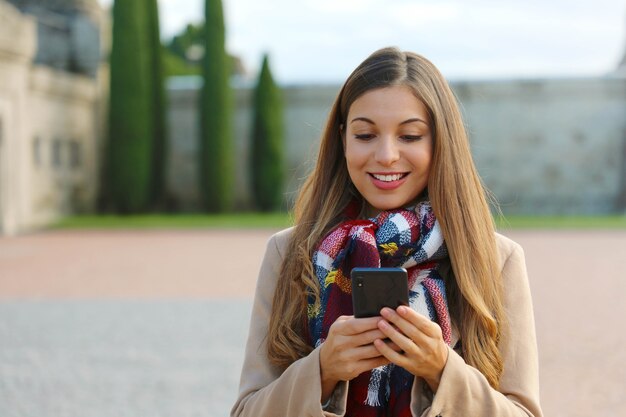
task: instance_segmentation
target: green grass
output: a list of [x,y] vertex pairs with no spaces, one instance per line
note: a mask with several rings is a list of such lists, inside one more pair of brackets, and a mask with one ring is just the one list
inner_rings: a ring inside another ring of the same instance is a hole
[[[113,215],[85,215],[69,217],[52,226],[52,229],[197,229],[208,228],[231,229],[265,228],[276,229],[292,226],[292,219],[290,215],[285,213],[235,213],[233,214],[224,214],[206,215],[202,214],[150,215],[117,216]],[[507,216],[503,218],[496,218],[497,229],[626,229],[626,216]]]
[[109,215],[85,215],[69,217],[64,219],[51,227],[53,229],[162,229],[215,228],[241,229],[256,228],[285,228],[291,226],[291,218],[289,214],[283,213],[236,213],[234,214],[216,214],[212,215],[196,214],[185,214],[167,215],[163,214],[123,216]]
[[576,230],[585,229],[626,229],[626,216],[616,216],[505,216],[505,218],[497,217],[496,224],[498,229],[572,229]]

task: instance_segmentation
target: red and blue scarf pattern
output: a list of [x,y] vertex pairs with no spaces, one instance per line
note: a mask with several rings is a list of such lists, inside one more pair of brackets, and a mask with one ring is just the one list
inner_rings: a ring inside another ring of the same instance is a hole
[[[452,333],[444,282],[438,271],[438,262],[448,256],[442,233],[429,201],[423,201],[413,208],[399,209],[381,212],[377,217],[366,220],[349,220],[339,225],[323,239],[314,253],[312,260],[315,273],[319,281],[320,293],[320,303],[316,304],[313,295],[308,301],[308,329],[311,346],[317,347],[326,339],[330,327],[340,315],[353,315],[350,274],[353,267],[404,267],[408,271],[409,303],[412,308],[440,325],[445,342],[451,344]],[[414,378],[411,373],[391,363],[360,375],[349,383],[348,402],[346,416],[410,416],[411,391]]]

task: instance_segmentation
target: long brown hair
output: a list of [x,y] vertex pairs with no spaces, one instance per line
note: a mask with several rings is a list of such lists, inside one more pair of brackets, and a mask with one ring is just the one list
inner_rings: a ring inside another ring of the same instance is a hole
[[316,166],[304,183],[297,198],[294,211],[295,225],[281,269],[274,297],[268,337],[268,357],[274,365],[283,368],[312,351],[306,339],[307,306],[309,297],[313,296],[319,303],[319,286],[312,267],[312,253],[322,237],[343,220],[342,214],[350,201],[362,198],[351,184],[346,165],[342,143],[341,131],[352,103],[366,91],[396,85],[409,86],[417,98],[423,102],[429,113],[434,142],[432,162],[428,184],[428,193],[433,209],[442,229],[455,278],[447,283],[452,316],[459,329],[465,361],[482,372],[494,388],[498,387],[502,369],[502,360],[498,347],[505,326],[494,227],[485,192],[472,159],[468,139],[455,96],[441,74],[431,62],[419,55],[394,48],[386,48],[375,52],[354,70],[341,89],[331,109],[321,142]]

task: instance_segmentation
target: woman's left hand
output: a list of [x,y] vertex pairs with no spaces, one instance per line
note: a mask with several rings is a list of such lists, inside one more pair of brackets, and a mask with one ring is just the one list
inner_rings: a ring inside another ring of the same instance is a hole
[[395,310],[388,308],[383,308],[380,313],[384,319],[378,322],[379,329],[403,351],[399,352],[395,351],[380,339],[375,340],[374,344],[378,351],[391,362],[402,367],[416,376],[424,378],[433,392],[437,391],[442,373],[448,358],[448,348],[443,338],[441,329],[438,324],[434,322],[406,306],[400,306]]

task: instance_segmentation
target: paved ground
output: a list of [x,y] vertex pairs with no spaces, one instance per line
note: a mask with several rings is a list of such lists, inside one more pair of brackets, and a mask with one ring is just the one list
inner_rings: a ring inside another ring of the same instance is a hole
[[[256,273],[270,231],[154,231],[150,232],[51,232],[13,238],[0,238],[0,414],[7,417],[108,416],[227,416],[236,393]],[[626,232],[517,231],[506,233],[525,247],[535,307],[540,355],[542,401],[546,417],[626,416],[626,301]]]
[[0,303],[0,416],[7,417],[175,417],[226,416],[235,399],[250,309],[248,300],[108,300],[73,300],[7,301]]

